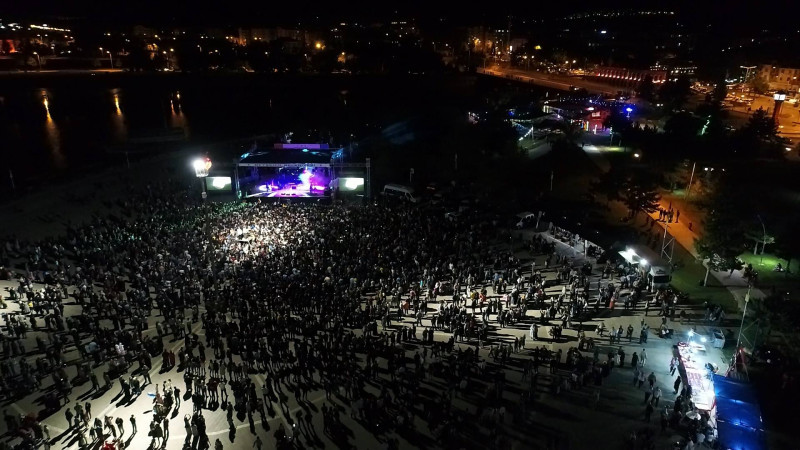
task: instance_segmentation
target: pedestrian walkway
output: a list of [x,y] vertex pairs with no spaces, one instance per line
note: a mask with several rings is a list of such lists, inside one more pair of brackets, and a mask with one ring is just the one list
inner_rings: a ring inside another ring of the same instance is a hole
[[[695,247],[695,243],[699,236],[693,224],[700,223],[698,219],[682,212],[676,222],[671,222],[659,220],[659,212],[655,211],[648,216],[657,223],[662,230],[666,230],[668,236],[672,236],[676,242],[689,252],[692,256],[699,260],[700,256]],[[736,301],[740,310],[743,311],[746,300],[747,292],[750,291],[750,298],[762,298],[766,295],[758,288],[750,287],[748,282],[744,277],[744,270],[736,270],[732,273],[711,270],[710,274],[731,293]],[[671,204],[674,211],[677,205],[673,205],[669,200],[662,199],[661,208],[668,211]],[[703,266],[707,268],[707,264],[703,261]],[[692,224],[692,229],[689,229],[689,224]]]

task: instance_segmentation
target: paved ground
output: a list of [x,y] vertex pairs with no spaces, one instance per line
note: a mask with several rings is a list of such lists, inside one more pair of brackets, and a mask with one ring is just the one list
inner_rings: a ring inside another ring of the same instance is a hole
[[[533,345],[529,340],[526,350],[514,355],[508,365],[507,385],[504,398],[508,410],[503,427],[516,444],[510,448],[617,448],[631,431],[643,427],[643,392],[631,386],[631,368],[614,369],[601,387],[554,394],[551,385],[570,373],[562,366],[552,376],[544,366],[534,406],[523,415],[517,408],[522,391],[521,374],[522,361],[529,355]],[[252,422],[242,415],[234,418],[233,427],[229,426],[224,412],[220,408],[204,411],[212,444],[218,438],[226,448],[252,448],[257,435],[271,449],[274,442],[273,433],[281,423],[289,429],[297,412],[312,413],[311,426],[298,426],[299,448],[315,447],[373,449],[382,448],[387,436],[398,436],[401,448],[447,448],[433,439],[425,421],[417,416],[412,427],[417,432],[366,429],[363,421],[349,418],[348,400],[338,396],[327,402],[341,410],[342,426],[339,434],[324,433],[319,409],[326,400],[323,391],[312,392],[307,403],[297,404],[289,388],[284,387],[288,398],[285,404],[273,407],[266,417],[253,416]],[[141,396],[131,403],[124,403],[118,383],[108,391],[92,394],[89,382],[75,387],[68,400],[70,408],[76,401],[91,402],[94,417],[112,416],[125,418],[125,440],[129,448],[144,449],[151,443],[146,431],[152,404],[153,385],[148,385]],[[672,379],[667,372],[672,346],[679,338],[668,341],[652,336],[647,344],[641,346],[635,341],[610,347],[605,339],[599,339],[600,355],[620,347],[629,355],[645,346],[649,355],[648,368],[652,368],[664,393],[663,403],[672,403]],[[454,406],[465,413],[464,430],[486,437],[488,430],[479,424],[475,415],[477,401],[488,380],[476,376],[470,379],[468,393],[455,397]],[[587,336],[594,336],[593,330],[602,319],[608,328],[632,324],[638,330],[642,320],[656,328],[662,321],[657,316],[643,317],[640,312],[618,310],[602,311],[597,319],[584,324],[589,330]],[[63,409],[48,417],[39,417],[49,426],[54,448],[77,449],[77,436],[69,431]],[[171,415],[172,426],[166,448],[177,449],[182,447],[186,437],[181,418],[191,412],[191,402],[184,401]],[[24,415],[42,413],[41,393],[37,392],[11,402],[3,402],[3,410]],[[156,357],[150,373],[154,385],[170,380],[185,392],[181,374],[174,369],[162,372],[160,357]],[[508,342],[527,333],[529,324],[524,322],[517,326],[492,330],[494,342]],[[534,343],[553,350],[562,349],[565,356],[569,348],[577,346],[576,330],[564,330],[566,341],[558,343],[546,341]],[[558,242],[557,252],[582,260],[582,245],[578,250]],[[47,337],[46,329],[28,333],[25,348],[34,350],[36,335]],[[131,436],[128,419],[132,414],[138,418],[139,431]],[[64,315],[78,314],[81,307],[68,300]],[[709,350],[709,359],[723,366],[721,353]],[[442,390],[442,381],[433,377],[427,388]],[[151,317],[146,334],[154,336],[156,317]],[[685,336],[687,325],[673,324],[679,336]],[[659,442],[666,446],[673,434],[659,435]],[[52,388],[50,377],[42,379],[44,392]],[[179,342],[166,342],[166,347],[176,350],[183,344]],[[66,356],[68,361],[76,359],[77,353],[73,348]],[[436,339],[445,341],[450,334],[436,332]],[[418,346],[413,343],[405,347],[410,356]],[[70,378],[76,375],[75,365],[66,368]],[[0,291],[4,294],[11,283],[2,281]],[[251,375],[259,386],[264,380],[262,375]],[[20,306],[10,302],[8,312],[16,311]],[[480,352],[480,357],[487,358],[489,349],[485,347]],[[203,333],[198,322],[193,329],[202,337]],[[599,394],[599,404],[594,404],[595,388]],[[381,383],[369,387],[377,394]],[[94,369],[98,374],[106,369],[103,365]],[[537,266],[543,265],[543,256],[538,256]],[[560,291],[561,286],[553,286],[549,292]],[[6,433],[5,423],[1,423],[0,433]],[[554,279],[554,273],[546,272],[547,278]],[[706,328],[698,325],[698,332],[704,333]],[[519,251],[520,257],[530,256],[524,251]],[[539,336],[547,336],[546,330],[542,329]],[[384,370],[386,362],[381,360]]]

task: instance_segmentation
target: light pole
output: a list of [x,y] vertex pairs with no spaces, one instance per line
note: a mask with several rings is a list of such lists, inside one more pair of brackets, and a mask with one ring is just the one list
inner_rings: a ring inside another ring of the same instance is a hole
[[114,68],[113,59],[112,53],[110,51],[106,51],[106,52],[109,56],[111,69],[113,69]]
[[743,311],[742,319],[740,325],[740,327],[737,339],[736,350],[735,350],[738,354],[741,339],[744,322],[746,315],[747,307],[749,302],[751,290],[751,286],[748,284],[748,290],[745,296],[745,305]]
[[33,53],[37,58],[37,65],[39,72],[41,69],[40,54],[39,56],[38,52],[33,52]]
[[202,192],[201,196],[204,202],[207,200],[207,195],[205,179],[208,175],[212,164],[210,159],[207,157],[195,159],[192,164],[195,171],[195,176],[201,180]]
[[762,247],[761,254],[760,263],[763,264],[763,255],[765,248],[767,237],[765,226],[763,221],[760,216],[760,215],[755,216],[757,217],[762,227],[762,233],[763,231],[762,240]]
[[756,66],[741,66],[739,67],[746,70],[745,78],[742,84],[742,93],[744,94],[745,87],[747,82],[749,78],[750,71],[756,68]]
[[686,193],[686,197],[688,200],[691,190],[691,188],[696,165],[696,160],[693,164],[691,173],[689,183],[687,186]]

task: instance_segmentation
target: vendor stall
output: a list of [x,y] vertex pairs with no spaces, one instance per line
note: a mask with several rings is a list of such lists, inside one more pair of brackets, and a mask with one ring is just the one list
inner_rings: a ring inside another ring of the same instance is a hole
[[711,378],[712,372],[707,367],[704,355],[706,350],[703,344],[689,341],[691,342],[680,342],[673,348],[679,361],[678,368],[679,372],[684,382],[687,386],[691,386],[692,394],[692,401],[699,410],[710,411],[714,405],[714,391],[713,382]]

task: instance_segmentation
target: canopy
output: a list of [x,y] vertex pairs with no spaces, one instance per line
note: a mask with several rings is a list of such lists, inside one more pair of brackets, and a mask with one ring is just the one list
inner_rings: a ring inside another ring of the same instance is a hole
[[757,407],[758,401],[753,388],[750,384],[744,383],[731,378],[726,377],[715,374],[713,378],[715,389],[715,393],[718,398],[720,397],[734,399],[742,402],[751,404]]
[[762,432],[722,422],[718,422],[718,434],[719,448],[727,450],[759,450],[767,448],[764,441]]
[[766,448],[763,439],[761,411],[752,385],[715,374],[713,380],[716,398],[717,420],[720,448],[734,450],[745,449],[750,450]]

